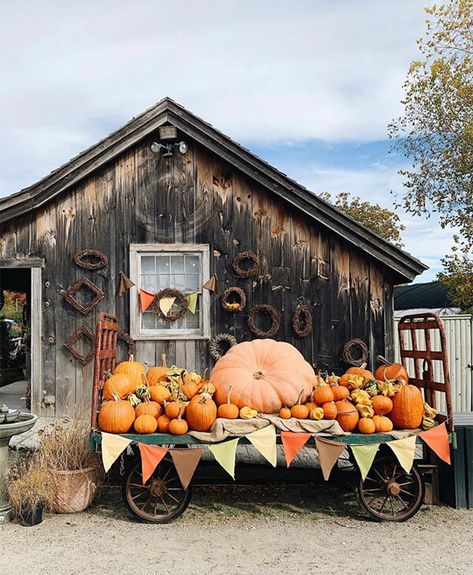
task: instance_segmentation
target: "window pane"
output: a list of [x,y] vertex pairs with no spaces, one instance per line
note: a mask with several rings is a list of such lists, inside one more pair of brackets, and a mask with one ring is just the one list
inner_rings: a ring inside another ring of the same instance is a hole
[[184,274],[184,256],[182,255],[173,255],[175,256],[171,256],[171,273],[176,274]]
[[176,274],[170,276],[170,280],[171,284],[170,287],[175,289],[182,290],[182,291],[186,289],[186,277],[182,274]]
[[141,286],[143,289],[152,293],[156,292],[157,290],[157,284],[156,282],[157,276],[153,275],[142,275]]
[[169,274],[170,272],[169,256],[158,255],[157,257],[156,255],[156,273],[161,274]]
[[186,255],[185,257],[185,261],[186,273],[189,274],[193,274],[200,273],[200,256],[194,255]]
[[157,275],[156,278],[156,291],[159,291],[163,289],[172,287],[171,284],[171,277],[173,276],[167,275]]
[[142,274],[154,274],[155,272],[155,257],[153,256],[142,256],[141,259],[141,270]]
[[148,312],[147,310],[142,316],[142,328],[145,329],[154,329],[156,328],[156,324],[155,319],[156,319],[156,315],[154,311]]
[[186,284],[185,291],[199,291],[201,286],[200,283],[200,275],[194,275],[188,275],[186,278]]

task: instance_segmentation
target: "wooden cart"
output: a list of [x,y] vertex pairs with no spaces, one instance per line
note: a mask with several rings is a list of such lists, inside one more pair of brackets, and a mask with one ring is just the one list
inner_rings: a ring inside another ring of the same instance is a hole
[[[191,500],[192,484],[183,490],[171,456],[168,452],[144,486],[142,482],[141,465],[137,443],[143,443],[169,447],[185,447],[190,449],[202,443],[190,435],[179,436],[157,433],[145,435],[129,433],[122,436],[132,440],[131,446],[132,455],[127,456],[123,471],[122,490],[123,499],[131,514],[139,520],[154,523],[164,523],[174,520],[184,512]],[[362,480],[356,465],[350,456],[344,470],[351,475],[360,506],[372,518],[379,521],[405,521],[413,516],[420,508],[424,498],[425,488],[422,470],[432,466],[428,464],[415,462],[409,474],[403,470],[389,448],[383,444],[366,478]],[[421,330],[443,329],[440,317],[423,315],[404,317],[399,327],[401,339],[405,330],[410,334],[410,346],[402,339],[403,364],[408,356],[424,362],[421,379],[419,370],[415,368],[412,383],[427,390],[431,406],[436,404],[434,391],[446,393],[449,430],[453,432],[453,422],[451,418],[447,360],[444,348],[440,359],[437,351],[431,351],[430,338],[426,336],[427,347],[421,356],[413,325],[421,325]],[[90,441],[92,449],[100,451],[101,435],[97,425],[97,415],[100,404],[104,372],[115,368],[118,324],[114,316],[101,313],[97,324],[94,378],[92,404]],[[385,443],[393,439],[389,434],[364,435],[353,433],[346,436],[329,438],[347,444]],[[432,361],[441,361],[447,377],[442,384],[427,378],[433,376]],[[241,437],[241,443],[247,442],[246,437]],[[413,343],[415,355],[410,352]]]

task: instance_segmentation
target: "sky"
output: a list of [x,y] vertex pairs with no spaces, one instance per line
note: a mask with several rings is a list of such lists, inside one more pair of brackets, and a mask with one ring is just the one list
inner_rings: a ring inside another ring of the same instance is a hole
[[[388,152],[387,124],[402,112],[402,86],[410,62],[418,57],[416,41],[424,32],[426,0],[253,0],[75,0],[52,0],[12,2],[1,0],[2,26],[0,41],[0,197],[19,192],[167,95],[316,193],[344,191],[390,208],[403,189],[398,171],[408,160]],[[414,218],[397,210],[407,228],[403,235],[405,249],[431,267],[415,281],[433,280],[440,267],[440,257],[449,252],[452,232],[440,229],[436,220]]]

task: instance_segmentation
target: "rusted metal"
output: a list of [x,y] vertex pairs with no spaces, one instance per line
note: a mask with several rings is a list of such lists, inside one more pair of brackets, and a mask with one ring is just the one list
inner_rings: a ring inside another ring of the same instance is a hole
[[[424,398],[433,408],[437,408],[435,392],[444,393],[447,413],[439,418],[447,421],[447,427],[449,431],[453,431],[454,427],[450,380],[449,375],[446,338],[442,319],[436,313],[423,313],[407,315],[401,318],[398,324],[398,329],[401,361],[405,368],[410,372],[409,359],[414,365],[414,377],[409,377],[409,383],[415,385],[424,390]],[[438,331],[441,350],[432,350],[432,330]],[[440,362],[442,367],[440,371],[443,381],[435,381],[433,362]],[[420,349],[419,334],[423,334],[425,342],[425,349]]]
[[97,429],[97,416],[99,408],[101,391],[104,384],[104,373],[107,371],[113,372],[116,364],[118,329],[118,325],[117,318],[113,315],[102,312],[99,316],[96,330],[95,345],[95,357],[93,383],[91,417],[91,423],[92,429]]

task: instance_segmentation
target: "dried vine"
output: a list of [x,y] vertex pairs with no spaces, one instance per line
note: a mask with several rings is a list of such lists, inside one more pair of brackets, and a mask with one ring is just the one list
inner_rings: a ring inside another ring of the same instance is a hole
[[[166,288],[156,294],[156,298],[153,304],[153,307],[163,320],[170,322],[174,322],[183,317],[187,311],[188,307],[187,299],[184,293],[176,289]],[[176,298],[173,305],[178,305],[177,310],[173,313],[164,314],[161,309],[159,304],[161,299],[166,297],[172,297]]]
[[[365,342],[359,339],[352,339],[344,344],[342,352],[342,360],[347,364],[353,366],[358,367],[368,362],[368,348]],[[356,348],[359,352],[359,357],[354,357],[353,352]]]
[[[209,343],[209,351],[212,358],[216,361],[222,357],[233,346],[237,345],[237,341],[235,337],[227,333],[220,333],[212,338]],[[228,347],[222,349],[222,343],[226,344]]]
[[309,336],[312,332],[312,313],[310,309],[307,305],[303,304],[298,304],[294,312],[292,320],[292,324],[293,330],[298,337],[305,337]]
[[226,311],[233,312],[240,312],[245,308],[246,304],[246,294],[244,290],[240,288],[236,287],[230,287],[225,290],[221,298],[222,306]]
[[[258,271],[260,267],[260,261],[257,255],[253,251],[249,251],[242,252],[236,255],[233,261],[233,268],[236,274],[241,277],[246,278],[254,276]],[[242,263],[249,260],[250,264],[246,269],[242,267]]]
[[[273,306],[268,304],[260,304],[252,307],[248,313],[248,326],[251,332],[258,337],[265,338],[274,337],[279,330],[282,319],[280,312]],[[268,314],[271,320],[271,325],[268,330],[264,331],[257,327],[256,322],[256,318],[258,314]]]

